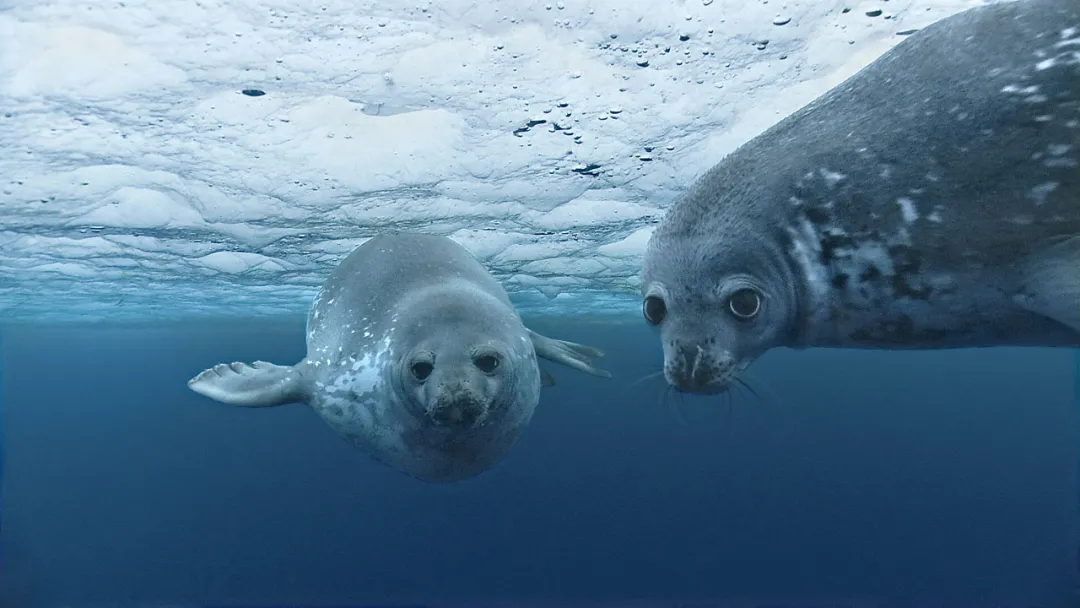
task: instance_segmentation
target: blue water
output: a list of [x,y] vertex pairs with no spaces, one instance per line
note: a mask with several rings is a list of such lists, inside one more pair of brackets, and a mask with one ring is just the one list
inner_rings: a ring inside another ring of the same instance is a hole
[[750,370],[773,394],[734,399],[661,396],[663,381],[631,382],[660,368],[659,344],[637,319],[623,324],[530,320],[531,326],[549,335],[598,345],[609,353],[602,363],[616,375],[608,381],[547,364],[559,384],[546,391],[534,420],[505,462],[479,477],[454,485],[427,485],[376,464],[337,437],[300,404],[268,409],[234,408],[202,398],[185,388],[186,379],[216,362],[261,359],[290,364],[303,355],[302,318],[293,323],[75,328],[9,328],[2,343],[3,454],[0,605],[13,607],[162,602],[317,605],[432,601],[531,600],[590,602],[677,598],[710,602],[754,598],[832,606],[836,600],[1075,606],[1078,577],[1080,420],[1076,351],[1027,349],[902,353],[815,350],[771,352]]

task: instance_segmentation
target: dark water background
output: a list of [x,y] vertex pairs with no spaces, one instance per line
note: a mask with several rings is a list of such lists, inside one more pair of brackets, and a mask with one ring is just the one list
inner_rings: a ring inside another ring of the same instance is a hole
[[545,363],[560,384],[546,391],[533,422],[505,462],[478,478],[452,485],[426,485],[374,463],[339,439],[304,405],[255,410],[218,405],[187,390],[185,380],[215,362],[260,359],[292,364],[303,355],[303,323],[233,323],[163,327],[9,328],[2,335],[3,455],[0,602],[5,608],[163,601],[201,603],[325,605],[440,600],[463,602],[498,599],[599,601],[685,599],[775,598],[830,605],[836,600],[1023,602],[1028,605],[1075,608],[1078,573],[1080,421],[1077,404],[1077,353],[1069,350],[1005,349],[942,352],[774,351],[750,369],[774,394],[770,401],[677,397],[660,404],[661,380],[631,386],[632,381],[659,368],[659,344],[642,322],[618,324],[546,319],[529,322],[542,333],[601,346],[615,378],[605,381]]

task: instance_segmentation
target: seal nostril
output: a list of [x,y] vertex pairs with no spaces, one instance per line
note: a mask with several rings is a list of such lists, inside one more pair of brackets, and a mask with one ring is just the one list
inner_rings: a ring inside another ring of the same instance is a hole
[[697,365],[693,371],[692,376],[693,384],[698,387],[704,386],[711,383],[713,376],[712,371],[707,366]]
[[719,387],[718,379],[722,376],[721,369],[708,350],[697,344],[673,343],[676,354],[671,363],[665,371],[670,383],[678,390],[696,393],[701,392],[710,392]]

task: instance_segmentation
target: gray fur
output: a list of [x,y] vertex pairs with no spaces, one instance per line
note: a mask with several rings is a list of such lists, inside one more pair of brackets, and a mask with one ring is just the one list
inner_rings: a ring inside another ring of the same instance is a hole
[[[591,365],[587,359],[604,353],[583,345],[546,338],[525,328],[502,287],[465,249],[445,237],[415,234],[378,235],[353,251],[327,279],[308,313],[306,358],[291,368],[263,362],[219,364],[188,381],[192,390],[210,398],[233,405],[256,407],[301,402],[309,404],[333,430],[380,462],[425,481],[448,482],[475,476],[502,460],[530,420],[539,399],[540,389],[555,382],[538,367],[537,355],[604,378],[610,374]],[[430,375],[419,381],[410,370],[416,362],[431,364]],[[492,371],[481,368],[480,357],[494,356],[499,363]]]
[[[1080,346],[1080,177],[1080,3],[1076,0],[1026,0],[975,7],[940,21],[909,37],[852,77],[734,151],[706,173],[673,205],[649,241],[642,272],[642,295],[663,298],[668,312],[659,326],[668,381],[684,391],[724,391],[739,372],[766,350],[776,346],[917,349],[1002,346]],[[741,283],[762,291],[765,305],[752,321],[739,321],[727,312],[725,298]]]

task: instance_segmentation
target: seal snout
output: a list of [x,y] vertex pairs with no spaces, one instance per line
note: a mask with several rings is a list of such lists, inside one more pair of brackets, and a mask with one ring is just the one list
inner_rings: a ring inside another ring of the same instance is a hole
[[732,380],[735,370],[734,362],[729,357],[717,358],[699,344],[673,345],[673,356],[667,359],[664,368],[664,375],[669,384],[681,392],[705,394],[716,393],[727,390]]
[[468,389],[448,390],[443,396],[435,401],[427,410],[427,418],[435,425],[441,427],[468,428],[479,425],[487,415],[489,409],[485,401]]

